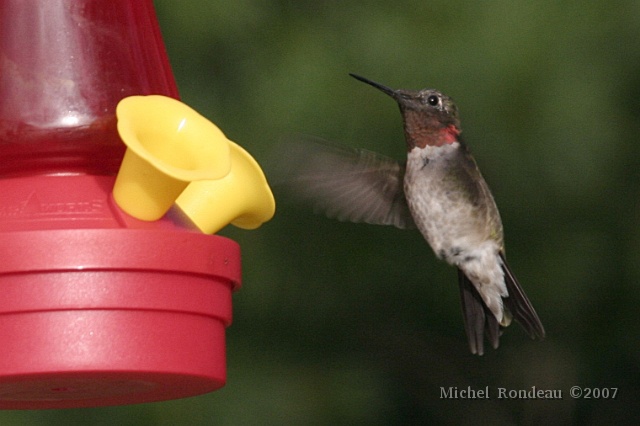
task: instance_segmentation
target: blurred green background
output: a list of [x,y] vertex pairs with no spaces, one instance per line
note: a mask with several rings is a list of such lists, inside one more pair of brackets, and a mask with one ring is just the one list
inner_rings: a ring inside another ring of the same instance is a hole
[[[463,329],[455,270],[437,260],[419,233],[381,227],[334,222],[282,201],[274,219],[255,232],[227,228],[222,233],[238,241],[243,249],[244,286],[234,297],[234,324],[227,330],[228,383],[222,390],[198,397],[144,405],[92,409],[0,412],[1,425],[141,425],[506,424],[639,424],[640,401],[640,164],[637,145],[640,123],[640,3],[636,1],[486,1],[267,1],[155,0],[159,21],[183,100],[210,119],[263,163],[278,140],[292,133],[310,134],[402,159],[405,153],[400,114],[392,100],[347,76],[352,71],[395,88],[438,88],[456,99],[461,112],[464,135],[494,193],[503,218],[510,262],[547,329],[548,338],[541,342],[530,341],[518,325],[508,328],[498,349],[478,358],[469,353]],[[527,389],[562,389],[563,400],[497,400],[497,388]],[[492,400],[441,400],[441,387],[491,388]],[[570,386],[619,388],[616,400],[570,398]]]

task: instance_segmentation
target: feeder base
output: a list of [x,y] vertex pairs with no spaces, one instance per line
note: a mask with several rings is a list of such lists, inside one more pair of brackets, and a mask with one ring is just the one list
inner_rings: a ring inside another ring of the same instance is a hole
[[0,337],[3,343],[0,352],[0,409],[33,409],[90,407],[139,403],[181,398],[210,392],[223,386],[226,380],[225,329],[231,322],[231,293],[240,283],[240,254],[238,244],[226,238],[181,231],[163,231],[120,229],[62,230],[6,232],[0,240],[0,292]]

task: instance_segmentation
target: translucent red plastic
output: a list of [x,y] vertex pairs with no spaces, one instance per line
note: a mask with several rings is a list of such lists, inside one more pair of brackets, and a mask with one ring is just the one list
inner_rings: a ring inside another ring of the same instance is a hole
[[217,236],[207,236],[188,229],[175,211],[156,222],[143,222],[126,215],[114,203],[111,192],[125,147],[116,133],[115,106],[128,95],[155,94],[178,97],[151,0],[0,0],[0,260],[0,409],[68,408],[139,403],[185,397],[212,391],[224,385],[226,378],[225,329],[231,322],[231,292],[240,285],[240,251],[236,242]]
[[28,0],[0,0],[0,177],[49,173],[72,172],[95,174],[115,174],[125,149],[116,134],[114,109],[121,98],[135,94],[161,94],[178,98],[178,94],[161,37],[152,2],[148,0]]

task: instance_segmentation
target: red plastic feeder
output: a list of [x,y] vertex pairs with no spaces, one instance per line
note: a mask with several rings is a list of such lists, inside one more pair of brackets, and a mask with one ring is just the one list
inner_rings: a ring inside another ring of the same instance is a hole
[[143,222],[126,215],[112,202],[111,191],[124,150],[115,128],[115,106],[122,98],[132,95],[160,94],[177,98],[177,92],[160,35],[151,0],[0,0],[0,259],[0,409],[30,409],[102,406],[167,400],[206,393],[224,385],[226,379],[225,328],[231,321],[231,292],[240,285],[240,250],[234,241],[187,230],[171,214],[157,222]]

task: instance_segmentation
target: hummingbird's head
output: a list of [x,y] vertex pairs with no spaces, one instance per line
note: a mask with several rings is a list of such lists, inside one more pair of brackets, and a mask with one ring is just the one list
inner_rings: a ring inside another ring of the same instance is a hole
[[424,89],[419,91],[395,90],[357,75],[351,74],[351,76],[376,88],[395,99],[399,106],[404,120],[405,132],[410,149],[415,146],[434,145],[438,146],[456,141],[461,130],[457,107],[450,97],[434,89]]

